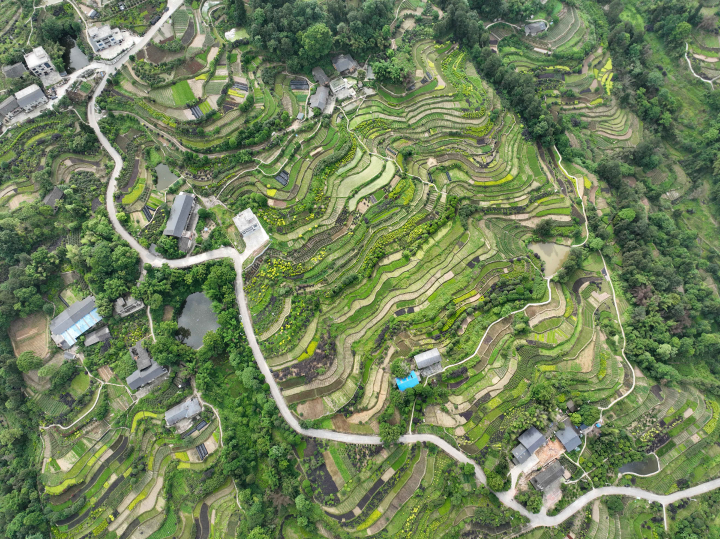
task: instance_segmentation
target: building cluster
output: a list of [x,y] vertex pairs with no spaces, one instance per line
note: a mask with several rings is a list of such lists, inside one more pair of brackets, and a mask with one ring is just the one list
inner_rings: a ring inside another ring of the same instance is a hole
[[40,105],[47,103],[48,99],[37,84],[33,84],[17,92],[0,103],[0,117],[3,122],[7,122],[22,112],[30,112]]
[[404,391],[410,388],[414,387],[420,383],[421,379],[420,375],[427,377],[442,371],[441,361],[442,359],[438,348],[434,348],[413,356],[418,373],[414,369],[406,378],[396,378],[396,385],[400,391]]
[[319,109],[323,112],[328,104],[331,94],[338,100],[342,100],[350,98],[354,98],[356,94],[355,90],[344,77],[355,74],[359,68],[359,64],[349,55],[339,55],[332,59],[333,66],[340,76],[331,80],[320,66],[312,69],[312,73],[313,77],[319,86],[315,94],[310,97],[310,107]]
[[[558,484],[561,478],[570,476],[557,459],[562,452],[575,451],[582,443],[580,435],[573,424],[569,420],[565,420],[554,433],[559,443],[558,447],[562,446],[559,454],[550,453],[551,460],[544,459],[545,465],[530,477],[530,482],[538,491],[543,492]],[[536,452],[548,444],[548,439],[536,427],[530,427],[518,437],[518,445],[512,449],[513,463],[517,465],[534,466],[541,460],[536,457],[534,461],[530,461]]]

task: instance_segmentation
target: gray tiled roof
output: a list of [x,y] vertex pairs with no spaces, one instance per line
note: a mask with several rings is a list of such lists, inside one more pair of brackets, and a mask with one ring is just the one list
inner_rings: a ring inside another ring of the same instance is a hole
[[544,469],[534,477],[530,481],[536,489],[540,491],[543,491],[564,475],[565,471],[558,461],[554,460]]
[[3,66],[2,70],[5,76],[10,79],[19,78],[27,72],[26,68],[22,62],[15,63],[17,64],[7,66]]
[[184,230],[191,212],[194,201],[194,197],[188,193],[181,193],[174,199],[169,218],[164,231],[164,235],[180,237]]
[[559,429],[556,431],[556,435],[565,448],[566,451],[572,451],[581,445],[581,440],[570,421],[564,421],[565,429]]
[[73,304],[50,322],[50,329],[52,334],[60,334],[66,331],[95,309],[95,300],[94,296],[90,296]]
[[4,100],[0,104],[0,114],[6,115],[14,111],[19,108],[17,100],[15,96],[11,96]]
[[152,362],[151,358],[148,352],[142,344],[142,341],[138,341],[130,350],[131,355],[135,361],[137,365],[138,370],[144,370],[150,367]]
[[106,341],[110,339],[110,329],[106,326],[91,333],[86,336],[85,341],[85,346],[91,346],[97,343],[102,341]]
[[319,108],[320,110],[324,110],[327,104],[327,100],[329,95],[329,88],[322,86],[319,87],[314,95],[310,97],[310,108]]
[[333,65],[337,71],[341,73],[350,69],[357,68],[358,64],[350,55],[340,55],[332,59]]
[[35,84],[19,91],[15,95],[17,100],[20,107],[25,107],[34,103],[46,97],[41,89]]
[[530,454],[527,450],[522,444],[518,444],[512,451],[514,458],[517,464],[521,464],[528,460]]
[[536,450],[547,442],[546,438],[534,427],[531,427],[524,432],[519,436],[518,441],[527,449],[530,454],[534,453]]
[[194,397],[166,411],[165,418],[168,426],[171,426],[186,418],[195,416],[201,412],[202,408],[197,398]]
[[50,206],[54,208],[57,202],[64,197],[64,192],[55,186],[46,196],[43,200],[43,204]]
[[322,68],[318,67],[312,68],[312,73],[314,78],[318,84],[324,85],[328,83],[329,79]]
[[154,361],[151,361],[150,368],[143,370],[135,370],[126,380],[127,384],[132,390],[136,390],[142,386],[151,382],[168,371],[166,369]]

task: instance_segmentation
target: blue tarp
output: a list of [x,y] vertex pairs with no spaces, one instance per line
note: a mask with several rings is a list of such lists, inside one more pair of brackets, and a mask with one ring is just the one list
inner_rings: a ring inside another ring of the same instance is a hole
[[400,392],[405,390],[413,387],[419,384],[420,380],[416,372],[412,371],[407,377],[402,379],[396,377],[396,383]]

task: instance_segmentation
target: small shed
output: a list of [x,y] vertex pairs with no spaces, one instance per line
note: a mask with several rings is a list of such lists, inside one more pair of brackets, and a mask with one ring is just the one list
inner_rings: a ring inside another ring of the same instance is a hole
[[43,204],[49,206],[54,209],[56,209],[57,204],[66,194],[56,186],[45,196],[43,200]]
[[575,404],[573,400],[568,400],[566,403],[566,407],[569,412],[573,413],[577,412],[578,408]]

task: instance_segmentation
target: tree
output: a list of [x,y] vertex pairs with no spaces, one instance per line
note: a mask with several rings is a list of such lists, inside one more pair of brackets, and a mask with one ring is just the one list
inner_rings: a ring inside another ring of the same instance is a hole
[[37,356],[33,351],[28,350],[20,354],[17,360],[17,366],[20,371],[21,372],[25,373],[42,367],[43,363],[42,359]]
[[319,59],[329,53],[333,44],[333,38],[330,29],[323,23],[316,23],[308,28],[306,32],[302,34],[301,42],[303,46],[304,53],[310,61],[314,61]]
[[622,170],[620,162],[612,159],[605,158],[598,163],[596,171],[599,178],[607,183],[612,187],[617,188],[620,184],[622,176]]
[[388,447],[397,443],[400,437],[403,433],[403,427],[400,425],[396,425],[394,426],[384,422],[380,424],[380,437],[384,446]]
[[544,219],[539,222],[535,228],[535,232],[540,238],[545,239],[552,235],[553,227],[553,221],[550,219]]

